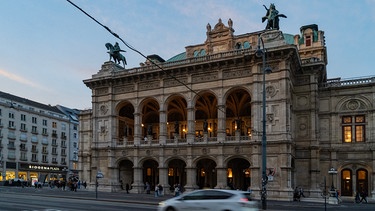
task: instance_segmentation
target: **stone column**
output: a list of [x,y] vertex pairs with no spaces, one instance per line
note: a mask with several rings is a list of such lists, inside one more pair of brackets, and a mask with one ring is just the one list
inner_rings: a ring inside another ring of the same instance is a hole
[[134,145],[140,145],[140,144],[142,137],[142,133],[141,118],[141,114],[139,113],[134,113]]
[[192,143],[194,142],[195,134],[195,108],[191,107],[190,107],[188,108],[187,109],[187,122],[188,126],[187,137],[187,143]]
[[197,180],[196,182],[196,175],[197,177],[196,172],[197,174],[196,168],[189,167],[188,169],[188,167],[186,168],[187,174],[187,182],[184,188],[185,188],[186,191],[192,191],[199,188],[196,184]]
[[227,187],[227,169],[224,167],[218,167],[216,168],[217,176],[217,184],[215,188],[218,189],[226,189]]
[[143,177],[142,172],[142,168],[140,167],[135,167],[133,168],[134,172],[134,181],[132,185],[132,189],[129,191],[132,193],[143,193],[144,191],[144,185],[145,185],[142,180]]
[[159,116],[160,120],[159,125],[160,128],[159,141],[160,144],[166,144],[166,140],[168,135],[167,132],[167,122],[166,111],[164,110],[160,110],[159,113],[160,113]]
[[225,141],[226,133],[226,111],[225,113],[226,106],[224,105],[218,105],[218,120],[217,137],[217,141],[223,143]]
[[160,167],[159,170],[159,183],[162,185],[164,194],[170,194],[169,188],[170,188],[169,184],[168,183],[168,167]]

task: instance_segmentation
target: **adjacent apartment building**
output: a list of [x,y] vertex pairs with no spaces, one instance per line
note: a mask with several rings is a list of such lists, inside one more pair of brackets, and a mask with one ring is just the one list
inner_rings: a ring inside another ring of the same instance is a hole
[[71,109],[61,106],[53,106],[43,104],[7,93],[0,92],[0,170],[0,181],[4,184],[7,182],[20,180],[29,181],[32,185],[36,182],[48,182],[54,180],[66,179],[72,176],[77,176],[78,150],[78,110]]
[[[201,44],[186,46],[182,53],[165,61],[157,55],[152,55],[138,68],[126,69],[110,61],[104,63],[98,72],[84,82],[92,91],[92,109],[81,113],[80,120],[79,175],[94,188],[98,173],[102,173],[104,177],[99,179],[99,189],[103,191],[120,191],[126,184],[130,184],[134,193],[142,193],[147,182],[152,188],[160,183],[166,191],[173,191],[173,185],[180,184],[184,191],[205,188],[253,189],[254,197],[259,198],[262,185],[262,160],[265,155],[268,179],[267,194],[268,199],[292,200],[294,188],[299,187],[304,188],[306,197],[320,198],[324,190],[339,189],[343,196],[354,196],[357,191],[363,190],[373,197],[375,192],[375,77],[344,79],[327,79],[327,52],[324,34],[315,24],[301,26],[299,35],[291,35],[279,30],[265,30],[235,35],[232,20],[225,24],[220,20],[212,27],[207,24],[206,39]],[[262,151],[262,132],[266,130],[266,156]],[[265,56],[257,57],[256,49],[262,49]],[[271,69],[271,73],[264,72]]]

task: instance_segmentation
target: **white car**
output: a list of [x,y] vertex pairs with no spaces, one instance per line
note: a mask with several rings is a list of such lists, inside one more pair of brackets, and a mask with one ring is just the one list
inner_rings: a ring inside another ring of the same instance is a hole
[[249,192],[235,190],[213,189],[203,189],[194,191],[160,202],[158,207],[158,211],[198,211],[202,210],[207,211],[253,211],[258,210],[258,203],[252,200]]

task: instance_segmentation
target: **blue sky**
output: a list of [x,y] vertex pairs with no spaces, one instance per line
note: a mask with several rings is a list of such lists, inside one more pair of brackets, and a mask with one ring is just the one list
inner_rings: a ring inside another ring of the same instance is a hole
[[[311,1],[299,0],[275,0],[271,1],[251,0],[71,0],[76,4],[116,33],[127,42],[145,55],[157,54],[166,60],[185,50],[185,46],[203,43],[206,38],[206,26],[209,22],[213,27],[220,17],[227,26],[227,20],[231,17],[236,35],[263,30],[265,25],[260,18],[265,15],[264,3],[267,7],[273,2],[279,11],[288,17],[280,20],[280,30],[289,34],[298,34],[301,26],[311,24],[318,24],[320,30],[325,32],[328,55],[327,78],[350,78],[375,75],[371,62],[375,51],[374,37],[375,23],[375,0],[315,0]],[[73,108],[83,109],[91,108],[91,90],[84,85],[82,81],[89,78],[99,70],[104,62],[110,60],[104,44],[119,42],[122,49],[128,51],[124,54],[128,63],[127,68],[138,67],[140,63],[146,61],[143,57],[127,48],[107,31],[65,0],[27,0],[11,1],[1,0],[0,5],[0,24],[1,28],[0,39],[0,90],[12,94],[42,103],[54,105],[58,104]]]

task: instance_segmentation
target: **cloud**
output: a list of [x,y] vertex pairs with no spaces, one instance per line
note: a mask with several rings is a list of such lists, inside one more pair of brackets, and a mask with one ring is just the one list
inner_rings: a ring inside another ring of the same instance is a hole
[[35,88],[40,89],[47,91],[50,90],[45,87],[41,86],[41,85],[28,80],[20,76],[9,72],[4,70],[0,69],[0,76],[2,76],[11,80],[19,83],[25,85]]

